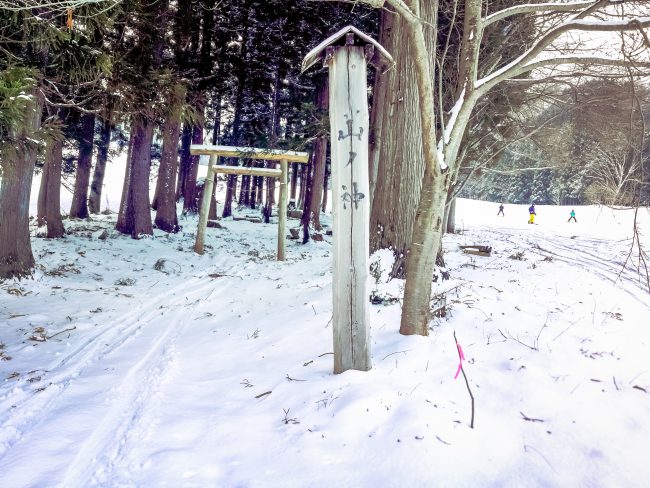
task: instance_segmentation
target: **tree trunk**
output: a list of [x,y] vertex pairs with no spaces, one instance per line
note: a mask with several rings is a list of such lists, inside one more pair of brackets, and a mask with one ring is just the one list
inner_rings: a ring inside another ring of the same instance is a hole
[[45,164],[42,168],[41,178],[37,203],[37,226],[40,227],[44,226],[46,223],[46,208],[47,186],[47,181],[48,177],[47,170],[47,157]]
[[12,165],[4,164],[2,179],[0,186],[0,279],[29,276],[34,265],[34,259],[31,248],[29,233],[29,199],[31,188],[32,175],[34,167],[35,155],[33,151],[27,152],[21,151],[16,157]]
[[266,194],[265,203],[263,211],[263,219],[265,223],[269,223],[272,215],[272,209],[275,202],[275,188],[276,178],[265,177],[266,183]]
[[[327,149],[327,134],[323,134],[316,139],[313,150],[313,174],[311,178],[309,207],[314,228],[319,231],[323,229],[320,222],[320,214],[321,204],[323,200],[324,182],[326,165]],[[318,107],[326,112],[328,105],[328,84],[326,79],[321,85],[318,94],[316,102]]]
[[134,239],[142,235],[153,235],[149,199],[149,179],[154,123],[142,115],[138,114],[133,117],[130,137],[131,141],[129,158],[127,164],[121,205],[115,230],[125,234],[130,234]]
[[257,192],[256,193],[256,207],[259,207],[263,205],[263,195],[264,181],[264,177],[256,177]]
[[[242,175],[241,187],[239,197],[239,202],[238,202],[240,206],[248,206],[250,201],[250,197],[251,177],[250,175]],[[244,167],[250,167],[251,165],[250,161],[248,161],[243,164]]]
[[312,153],[309,163],[306,165],[306,190],[301,221],[301,224],[303,228],[303,239],[302,243],[304,244],[308,242],[310,237],[309,228],[310,230],[310,220],[312,201],[312,193],[314,184],[313,177],[314,161],[317,156],[316,153]]
[[293,208],[297,208],[296,202],[297,188],[299,168],[297,164],[292,164],[291,172],[290,191],[290,195],[289,200],[290,204]]
[[180,201],[185,193],[186,178],[191,162],[190,148],[192,139],[192,126],[186,123],[183,126],[181,138],[181,145],[180,164],[178,174],[178,179],[176,189],[176,197],[177,201]]
[[251,186],[249,202],[249,206],[251,209],[255,209],[256,207],[258,187],[258,181],[259,177],[253,176],[251,178]]
[[[53,139],[48,141],[45,156],[45,163],[43,167],[42,176],[38,200],[38,226],[47,224],[47,238],[59,238],[63,236],[65,232],[61,216],[60,194],[63,152],[63,139]],[[59,109],[58,119],[65,119],[66,115],[66,109]]]
[[[428,326],[430,315],[431,284],[435,259],[439,251],[442,235],[442,224],[449,172],[442,175],[437,153],[434,108],[433,71],[430,65],[432,54],[436,52],[435,42],[432,49],[427,46],[422,19],[408,24],[408,38],[414,60],[416,79],[421,108],[419,116],[422,133],[422,153],[424,158],[425,168],[406,264],[406,276],[400,328],[400,333],[407,335],[415,334],[428,336]],[[429,5],[437,11],[437,0]],[[435,16],[432,25],[436,25],[437,20]],[[435,33],[437,29],[425,29]]]
[[222,217],[227,217],[232,216],[232,203],[234,196],[236,192],[237,182],[237,175],[228,175],[227,180],[227,185],[224,203],[224,208],[222,213]]
[[[396,63],[393,69],[377,75],[373,103],[373,122],[370,161],[370,184],[372,199],[370,222],[370,252],[380,249],[392,249],[395,255],[395,265],[392,271],[392,276],[403,277],[406,258],[411,239],[424,171],[424,155],[422,149],[422,127],[419,115],[421,108],[416,77],[413,49],[408,40],[409,24],[400,17],[390,12],[383,12],[381,32],[379,41],[392,55]],[[420,2],[422,6],[420,16],[424,22],[430,22],[435,26],[436,12],[435,2]],[[429,53],[434,53],[436,28],[427,28],[425,42]]]
[[88,204],[90,213],[97,214],[101,212],[101,200],[103,184],[106,166],[108,159],[109,148],[112,129],[112,125],[109,119],[103,121],[100,139],[97,148],[97,158],[94,170],[92,181],[90,188],[90,196],[88,200]]
[[[36,148],[30,144],[25,148],[17,150],[14,157],[2,159],[2,176],[0,184],[0,279],[20,278],[30,276],[35,263],[31,247],[29,228],[29,205],[32,181],[36,158]],[[34,88],[31,93],[36,101],[34,105],[34,113],[31,119],[25,122],[26,126],[18,135],[18,139],[26,140],[40,127],[43,102],[38,93],[38,89]]]
[[325,168],[325,173],[323,185],[323,194],[321,210],[323,212],[325,212],[327,207],[328,199],[328,189],[330,173],[327,169],[327,164]]
[[299,196],[296,208],[300,208],[304,207],[304,205],[308,183],[308,174],[307,176],[308,170],[306,165],[298,165],[300,166],[299,170],[299,174],[300,186]]
[[83,114],[81,118],[81,124],[82,128],[81,137],[79,141],[79,154],[77,164],[74,190],[70,213],[71,218],[85,219],[89,217],[88,204],[88,193],[90,180],[93,146],[95,119],[94,114]]
[[[199,160],[199,156],[194,155],[190,155],[189,162],[185,176],[183,211],[184,214],[194,214],[198,213],[198,201],[196,193],[196,183],[198,174]],[[203,122],[194,125],[192,131],[192,144],[203,144]],[[204,102],[199,102],[196,107],[201,115],[203,112]]]
[[155,224],[158,228],[167,232],[178,232],[179,228],[176,207],[176,194],[175,187],[178,164],[178,147],[181,130],[181,113],[186,91],[182,85],[177,84],[170,96],[168,114],[162,129],[162,151],[156,188],[156,211]]
[[327,142],[326,136],[318,138],[315,143],[314,150],[314,160],[312,181],[311,186],[310,205],[311,219],[316,230],[321,231],[322,227],[320,220],[321,203],[323,202],[325,168],[326,164]]
[[[449,233],[455,233],[456,231],[455,217],[456,209],[456,202],[457,200],[455,196],[452,196],[449,202],[445,207],[445,217],[444,232]],[[453,193],[454,189],[452,186],[451,190]]]

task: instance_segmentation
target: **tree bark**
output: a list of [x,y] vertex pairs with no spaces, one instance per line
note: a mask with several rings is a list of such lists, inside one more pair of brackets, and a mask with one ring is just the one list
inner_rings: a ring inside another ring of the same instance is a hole
[[32,151],[16,155],[13,165],[6,164],[3,169],[2,181],[0,185],[0,279],[29,276],[34,265],[34,259],[31,248],[29,233],[29,199],[31,188],[31,182],[35,157]]
[[88,204],[90,213],[97,214],[101,212],[101,200],[105,171],[108,158],[110,141],[112,130],[112,125],[109,119],[103,121],[99,142],[97,146],[97,157],[90,189],[90,195],[88,200]]
[[[321,204],[323,200],[327,151],[327,134],[325,133],[316,138],[314,145],[313,154],[313,174],[311,180],[310,200],[309,207],[313,224],[315,230],[323,230],[320,221]],[[321,85],[318,94],[316,103],[319,109],[326,111],[328,106],[328,84],[326,80]]]
[[[239,198],[238,202],[240,206],[248,206],[250,201],[251,175],[242,175],[241,185],[240,189]],[[245,167],[250,167],[251,165],[250,161],[245,161],[243,165]]]
[[290,193],[289,202],[290,200],[290,206],[296,208],[297,204],[296,205],[297,186],[298,180],[299,168],[297,164],[293,164],[291,170]]
[[181,130],[181,114],[186,91],[183,85],[179,84],[174,87],[169,98],[169,110],[162,131],[163,140],[161,157],[156,188],[156,215],[154,223],[158,228],[167,232],[178,232],[179,228],[176,207],[176,191],[175,187],[178,164],[178,147]]
[[53,140],[48,145],[44,170],[43,178],[46,182],[44,199],[45,207],[45,218],[47,226],[47,238],[59,238],[64,236],[65,232],[61,215],[60,194],[63,151],[63,140]]
[[328,199],[328,189],[330,173],[327,169],[327,165],[326,164],[323,186],[323,194],[321,210],[323,212],[325,212],[327,207]]
[[[198,174],[199,160],[199,156],[193,155],[189,155],[189,164],[185,177],[185,181],[183,197],[183,214],[194,214],[198,213],[199,205],[196,193],[196,183]],[[203,122],[194,125],[192,129],[192,144],[203,144]],[[204,105],[202,101],[197,104],[196,108],[202,117]]]
[[187,175],[191,162],[190,148],[192,140],[192,126],[188,123],[184,123],[183,126],[181,138],[181,145],[180,164],[178,174],[178,179],[176,187],[176,197],[177,201],[180,201],[185,193],[185,188],[187,177]]
[[227,175],[227,184],[223,210],[222,213],[222,217],[228,217],[232,215],[232,203],[234,196],[236,192],[237,182],[237,175]]
[[[422,109],[418,91],[413,48],[408,40],[409,24],[399,16],[391,12],[383,12],[381,32],[379,41],[392,55],[396,63],[393,69],[377,75],[373,103],[371,152],[369,160],[372,203],[370,221],[370,244],[371,252],[381,249],[392,249],[396,261],[391,275],[404,278],[406,258],[411,239],[424,171],[424,155],[422,149],[422,127],[419,115]],[[423,2],[420,16],[423,22],[435,23],[436,15],[435,2]],[[426,28],[425,33],[425,45],[428,53],[434,53],[436,28]]]
[[[16,151],[15,156],[2,160],[2,178],[0,184],[0,279],[20,278],[30,276],[35,263],[31,247],[29,228],[29,206],[32,180],[36,159],[36,147],[28,143],[25,148]],[[43,101],[39,95],[38,89],[34,88],[31,93],[35,100],[34,105],[34,114],[23,129],[18,134],[18,139],[25,141],[36,130],[40,127]]]
[[[435,129],[433,87],[434,82],[431,61],[432,53],[436,53],[435,42],[431,49],[427,44],[421,17],[417,21],[408,22],[408,38],[414,60],[417,88],[420,100],[421,145],[425,166],[424,174],[409,248],[406,261],[406,276],[400,328],[400,333],[407,335],[415,334],[428,336],[428,325],[430,318],[430,303],[432,274],[441,241],[447,176],[442,176],[436,148],[436,133]],[[437,11],[437,1],[424,3]],[[422,11],[416,8],[416,16],[422,16]],[[436,25],[437,20],[435,14],[432,25]],[[436,32],[436,29],[426,29]]]
[[130,137],[131,141],[129,158],[127,164],[121,205],[115,230],[125,234],[129,234],[134,238],[153,234],[149,201],[149,179],[154,123],[142,115],[138,114],[133,117]]
[[306,166],[307,173],[306,178],[306,191],[303,208],[301,223],[303,230],[303,238],[302,243],[304,244],[308,242],[310,237],[310,228],[312,199],[312,193],[314,185],[313,178],[314,161],[317,156],[316,153],[312,153],[309,163]]
[[47,168],[47,157],[46,162],[42,168],[42,172],[37,203],[37,226],[40,227],[44,226],[46,223],[46,209],[47,187],[47,181],[48,177]]
[[265,202],[263,212],[263,219],[265,223],[269,223],[272,215],[272,209],[275,202],[275,188],[276,178],[265,177],[266,183]]
[[257,185],[256,204],[257,208],[263,205],[263,195],[264,181],[264,177],[256,177]]
[[[457,198],[453,195],[445,208],[445,225],[444,229],[446,233],[456,233],[456,225],[455,221],[456,207]],[[453,193],[453,186],[451,189]]]
[[82,114],[81,121],[82,130],[79,142],[79,154],[77,162],[76,174],[74,190],[70,213],[71,218],[85,219],[89,217],[88,202],[88,193],[90,180],[93,146],[95,119],[94,114]]

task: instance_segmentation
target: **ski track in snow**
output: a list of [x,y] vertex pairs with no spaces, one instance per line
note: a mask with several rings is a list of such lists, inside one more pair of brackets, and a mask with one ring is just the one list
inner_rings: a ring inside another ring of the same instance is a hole
[[[196,279],[184,281],[161,295],[156,295],[142,304],[138,309],[127,312],[113,319],[120,327],[107,327],[87,339],[48,370],[49,385],[44,391],[26,393],[16,387],[2,394],[0,405],[0,418],[5,419],[0,428],[5,434],[0,437],[1,444],[0,463],[10,451],[12,447],[50,421],[51,413],[63,401],[67,401],[66,394],[91,368],[130,344],[136,351],[147,350],[146,354],[129,369],[113,389],[116,397],[101,421],[78,450],[78,454],[67,470],[61,486],[88,486],[85,480],[92,479],[93,474],[110,471],[112,460],[119,457],[127,440],[137,431],[136,427],[142,412],[164,377],[163,373],[172,360],[174,342],[184,327],[187,314],[188,299],[210,295],[216,292],[214,282]],[[173,315],[165,314],[165,321],[156,321],[154,317],[170,310]],[[151,342],[152,346],[141,346],[142,341]],[[160,330],[156,330],[156,325],[167,324]],[[139,340],[138,347],[131,342]],[[16,401],[16,395],[25,397]],[[223,282],[218,288],[226,286]]]
[[632,298],[644,306],[648,306],[648,301],[641,295],[645,291],[641,273],[631,267],[629,263],[623,268],[625,257],[619,260],[610,255],[603,255],[603,247],[612,253],[612,242],[594,238],[581,238],[577,240],[570,237],[551,235],[542,231],[533,231],[528,234],[522,234],[517,228],[509,232],[504,229],[492,229],[488,231],[495,237],[500,236],[501,239],[509,241],[519,247],[530,247],[544,255],[548,255],[557,260],[584,270],[614,285],[618,285]]

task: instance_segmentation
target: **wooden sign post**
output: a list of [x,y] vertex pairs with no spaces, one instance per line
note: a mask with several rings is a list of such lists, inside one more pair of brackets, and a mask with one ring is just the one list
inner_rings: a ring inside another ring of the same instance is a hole
[[371,369],[369,323],[369,209],[368,144],[369,125],[367,79],[367,62],[392,62],[391,56],[375,41],[352,26],[348,26],[327,39],[307,54],[303,62],[303,71],[322,59],[329,70],[329,111],[331,138],[333,241],[333,322],[334,344],[334,373],[340,373],[350,369],[366,371]]

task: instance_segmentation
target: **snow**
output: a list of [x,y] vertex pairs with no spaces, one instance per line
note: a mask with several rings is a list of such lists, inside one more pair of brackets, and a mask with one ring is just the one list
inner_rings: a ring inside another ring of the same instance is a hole
[[444,144],[449,144],[450,139],[459,113],[465,100],[465,96],[466,86],[464,86],[462,91],[451,110],[450,113],[449,119],[445,128],[444,139]]
[[[372,371],[332,375],[331,244],[327,235],[324,242],[288,243],[286,263],[274,260],[277,226],[223,219],[224,229],[207,229],[207,252],[201,257],[192,252],[196,219],[182,219],[183,233],[133,240],[113,232],[115,214],[65,223],[69,233],[64,240],[32,239],[37,268],[34,279],[0,284],[0,338],[4,360],[0,361],[0,469],[3,487],[121,487],[462,486],[646,486],[650,468],[647,462],[650,406],[650,301],[637,272],[629,265],[617,280],[630,244],[633,211],[596,207],[575,207],[578,223],[567,223],[570,207],[537,207],[537,225],[527,225],[527,206],[505,205],[505,217],[496,217],[498,204],[460,200],[457,211],[460,234],[445,236],[446,264],[451,276],[433,291],[449,290],[447,317],[435,319],[428,337],[398,335],[400,304],[371,305]],[[385,298],[400,296],[404,282],[387,279],[392,253],[383,250],[372,257],[380,265],[371,288]],[[476,401],[475,429],[469,429],[470,402],[462,376],[454,381],[458,360],[453,331],[466,353],[465,369]],[[481,243],[494,247],[490,258],[463,254],[457,245]],[[646,247],[650,212],[641,208],[639,218]]]
[[393,63],[393,58],[378,42],[353,26],[350,25],[343,28],[330,36],[324,40],[307,53],[303,60],[301,68],[301,72],[304,72],[312,66],[319,60],[323,50],[328,46],[335,43],[347,33],[353,33],[361,39],[365,43],[373,45],[387,64]]

